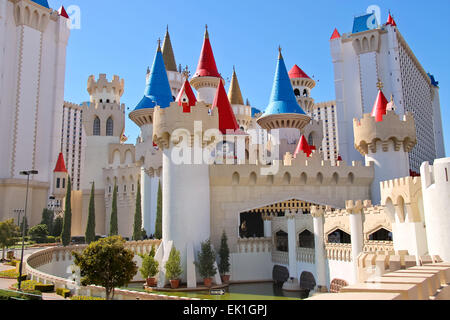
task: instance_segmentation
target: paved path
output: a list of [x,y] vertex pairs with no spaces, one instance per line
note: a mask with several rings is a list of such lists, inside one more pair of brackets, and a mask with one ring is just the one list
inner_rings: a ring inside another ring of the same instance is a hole
[[[4,289],[9,290],[9,286],[10,287],[16,283],[17,283],[17,280],[13,279],[4,279],[0,278],[0,289]],[[42,294],[43,300],[69,300],[67,299],[62,298],[64,297],[58,295],[55,293],[44,293]],[[0,271],[8,270],[10,269],[14,269],[14,267],[0,263]]]

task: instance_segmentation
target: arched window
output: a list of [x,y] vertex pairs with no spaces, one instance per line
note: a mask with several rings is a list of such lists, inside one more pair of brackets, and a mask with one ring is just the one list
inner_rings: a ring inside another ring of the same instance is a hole
[[308,97],[308,93],[307,89],[304,89],[303,91],[303,95],[304,97]]
[[314,248],[315,246],[314,238],[314,234],[312,233],[308,230],[304,230],[303,232],[299,234],[299,247],[304,248]]
[[383,228],[382,228],[377,231],[369,235],[369,240],[374,241],[393,241],[392,232],[389,231]]
[[311,146],[315,145],[314,144],[313,133],[311,133],[308,137],[308,144]]
[[341,230],[342,229],[338,229],[332,233],[328,235],[328,242],[331,243],[339,243],[350,244],[351,242],[351,236],[347,233]]
[[294,92],[295,96],[300,96],[301,94],[300,95],[300,90],[299,89],[295,89]]
[[106,125],[106,135],[109,136],[113,136],[113,126],[114,126],[112,118],[110,118],[112,117],[108,118]]
[[276,233],[275,242],[276,246],[276,250],[279,251],[288,252],[288,235],[287,233],[283,231],[280,231]]
[[93,135],[96,136],[100,136],[101,134],[101,130],[100,121],[99,117],[97,117],[94,119],[93,128]]

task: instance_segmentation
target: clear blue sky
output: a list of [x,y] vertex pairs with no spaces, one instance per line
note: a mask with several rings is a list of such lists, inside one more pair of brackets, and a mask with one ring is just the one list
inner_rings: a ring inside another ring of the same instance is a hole
[[381,22],[385,22],[390,9],[402,34],[426,70],[435,75],[436,80],[440,82],[440,97],[447,156],[450,154],[450,111],[448,107],[450,102],[450,44],[448,32],[448,17],[450,10],[450,0],[423,1],[419,0],[400,0],[392,1],[378,0],[314,1],[286,0],[272,1],[240,0],[214,1],[197,0],[193,1],[173,0],[169,1],[153,0],[49,0],[49,5],[57,10],[62,3],[65,7],[77,4],[81,10],[81,29],[72,31],[67,50],[67,65],[65,89],[65,100],[78,103],[89,99],[86,87],[88,75],[106,73],[109,79],[115,74],[125,79],[125,92],[121,100],[128,108],[126,119],[126,135],[130,138],[128,142],[133,144],[139,133],[138,127],[128,119],[128,113],[133,109],[143,96],[147,66],[151,66],[155,52],[158,38],[163,38],[168,24],[177,64],[188,65],[192,73],[195,72],[203,40],[204,26],[208,24],[211,41],[218,68],[224,78],[229,78],[235,65],[243,96],[249,99],[252,105],[260,109],[265,109],[270,95],[277,57],[277,48],[281,44],[288,70],[296,63],[318,82],[312,93],[317,102],[335,99],[333,68],[330,55],[329,40],[335,27],[342,33],[351,32],[354,15],[364,14],[369,5],[378,5],[381,9]]

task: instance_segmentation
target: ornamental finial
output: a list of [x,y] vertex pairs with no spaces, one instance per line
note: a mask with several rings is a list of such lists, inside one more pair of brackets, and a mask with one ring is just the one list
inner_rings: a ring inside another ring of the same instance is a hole
[[377,88],[381,91],[382,90],[384,86],[380,79],[378,79],[377,86]]

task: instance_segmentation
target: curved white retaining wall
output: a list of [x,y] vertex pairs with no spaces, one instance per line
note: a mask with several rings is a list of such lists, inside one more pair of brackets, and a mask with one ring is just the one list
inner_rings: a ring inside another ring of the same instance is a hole
[[[86,244],[78,246],[60,247],[55,247],[41,250],[25,257],[24,267],[29,278],[45,284],[52,283],[58,288],[65,288],[72,289],[74,295],[105,297],[105,289],[97,286],[77,287],[75,282],[69,279],[70,274],[66,271],[73,263],[72,251],[81,252],[86,248]],[[120,300],[134,300],[138,299],[143,300],[199,300],[196,299],[168,296],[115,289],[115,299]],[[135,260],[141,265],[141,259],[137,254],[150,252],[152,246],[159,247],[161,240],[145,240],[147,241],[128,242],[124,246],[136,254]],[[138,270],[137,276],[132,281],[138,281],[143,280]]]

